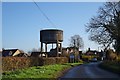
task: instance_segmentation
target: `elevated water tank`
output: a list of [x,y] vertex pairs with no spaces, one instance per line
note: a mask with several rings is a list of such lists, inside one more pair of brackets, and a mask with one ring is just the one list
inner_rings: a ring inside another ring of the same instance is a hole
[[63,31],[62,30],[54,29],[44,29],[46,30],[41,30],[40,33],[40,42],[49,44],[50,43],[56,43],[57,41],[62,42],[63,40]]

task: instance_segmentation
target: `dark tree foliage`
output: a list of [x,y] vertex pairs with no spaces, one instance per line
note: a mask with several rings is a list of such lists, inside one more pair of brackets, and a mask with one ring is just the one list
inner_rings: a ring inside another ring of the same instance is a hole
[[79,49],[79,48],[83,48],[84,44],[83,40],[82,39],[79,35],[73,35],[75,36],[71,36],[70,45],[70,47],[75,47]]
[[104,7],[100,7],[98,11],[98,15],[93,17],[94,18],[91,18],[90,22],[85,26],[87,27],[86,31],[90,33],[90,40],[91,40],[103,45],[106,49],[107,48],[111,45],[113,46],[116,51],[116,52],[120,53],[120,2],[107,2],[102,6]]

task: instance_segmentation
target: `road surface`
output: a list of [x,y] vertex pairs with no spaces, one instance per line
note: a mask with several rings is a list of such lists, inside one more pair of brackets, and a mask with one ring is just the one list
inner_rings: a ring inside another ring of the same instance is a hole
[[100,62],[92,62],[92,63],[80,65],[81,66],[77,66],[71,69],[60,78],[61,80],[64,79],[70,78],[68,79],[72,78],[76,78],[77,79],[78,77],[79,80],[84,78],[95,79],[95,80],[98,79],[103,79],[101,80],[106,79],[111,80],[112,79],[116,80],[120,80],[120,79],[119,75],[113,73],[99,68],[98,65]]

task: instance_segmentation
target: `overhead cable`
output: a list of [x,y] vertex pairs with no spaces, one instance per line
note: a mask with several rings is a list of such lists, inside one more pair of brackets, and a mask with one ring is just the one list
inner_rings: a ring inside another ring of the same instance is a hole
[[39,10],[43,15],[52,25],[52,26],[56,27],[56,26],[50,19],[42,10],[37,3],[33,0],[34,4],[36,5]]

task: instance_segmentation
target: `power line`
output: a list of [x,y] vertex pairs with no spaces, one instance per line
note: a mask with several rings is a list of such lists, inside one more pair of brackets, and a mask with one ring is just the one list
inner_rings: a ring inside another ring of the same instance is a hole
[[54,26],[56,29],[56,26],[50,19],[42,10],[37,3],[33,0],[34,4],[36,5],[39,10],[43,15],[49,22],[49,23],[53,24],[51,25]]

